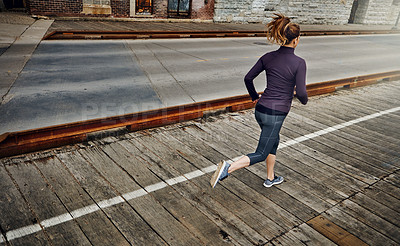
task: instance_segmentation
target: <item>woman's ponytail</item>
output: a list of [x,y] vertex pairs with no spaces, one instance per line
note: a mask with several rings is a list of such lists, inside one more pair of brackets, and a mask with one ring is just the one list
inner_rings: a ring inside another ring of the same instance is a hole
[[290,18],[284,16],[284,15],[275,13],[275,15],[270,23],[267,24],[267,38],[270,42],[279,44],[280,45],[285,45],[290,43],[293,39],[297,38],[300,34],[300,29],[299,25],[290,22]]

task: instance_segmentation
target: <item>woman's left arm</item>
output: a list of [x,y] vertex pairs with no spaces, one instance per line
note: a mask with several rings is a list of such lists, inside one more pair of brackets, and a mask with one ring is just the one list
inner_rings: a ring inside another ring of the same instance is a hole
[[304,60],[302,59],[300,62],[299,66],[296,73],[296,96],[300,101],[301,103],[305,105],[308,101],[308,97],[306,89],[306,64]]

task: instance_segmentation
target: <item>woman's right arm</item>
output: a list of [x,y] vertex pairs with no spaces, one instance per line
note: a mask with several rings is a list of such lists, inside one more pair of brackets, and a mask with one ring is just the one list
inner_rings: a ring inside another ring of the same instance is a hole
[[253,80],[264,70],[263,62],[261,57],[257,62],[247,74],[244,79],[245,84],[252,101],[255,101],[259,99],[259,95],[256,90],[254,84]]

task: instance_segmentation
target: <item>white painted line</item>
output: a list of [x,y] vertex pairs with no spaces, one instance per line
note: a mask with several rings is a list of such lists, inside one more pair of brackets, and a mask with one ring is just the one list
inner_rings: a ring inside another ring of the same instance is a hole
[[120,196],[118,196],[113,198],[105,200],[99,202],[98,205],[101,208],[106,208],[111,206],[116,205],[120,203],[124,202],[124,199]]
[[217,169],[217,165],[211,165],[211,166],[204,168],[200,169],[205,173],[209,173],[215,171]]
[[73,218],[75,219],[90,213],[93,213],[101,209],[96,205],[98,204],[91,204],[93,205],[86,206],[82,208],[78,209],[75,210],[70,213]]
[[167,186],[168,185],[164,182],[161,182],[151,185],[145,187],[144,189],[149,193],[153,191],[159,190]]
[[66,222],[70,221],[74,218],[68,213],[66,213],[61,215],[48,219],[42,221],[41,224],[44,227],[49,227],[60,224]]
[[183,182],[187,180],[187,178],[183,176],[178,176],[178,177],[166,180],[165,182],[169,185],[171,186],[175,184]]
[[136,190],[132,192],[126,193],[122,195],[123,198],[128,201],[129,200],[143,196],[147,194],[149,194],[143,189],[138,189],[140,190]]
[[28,235],[38,232],[42,230],[41,226],[39,224],[35,224],[33,225],[26,226],[18,229],[13,230],[6,233],[7,240],[10,241],[14,239],[20,238],[25,236]]
[[[151,192],[159,190],[171,185],[177,184],[198,177],[216,170],[217,165],[211,165],[211,166],[185,174],[184,175],[169,179],[164,182],[160,182],[152,185],[147,186],[143,189],[139,189],[113,198],[101,201],[97,204],[90,205],[52,218],[47,219],[38,224],[23,227],[7,232],[6,235],[8,241],[26,236],[32,234],[41,230],[41,224],[44,228],[58,225],[63,223],[97,211],[101,208],[105,208],[108,207],[143,196]],[[362,117],[324,129],[281,143],[277,149],[280,149],[305,141],[355,124],[387,114],[400,111],[400,107],[393,108],[383,111]],[[237,160],[243,156],[240,156],[226,162],[231,163]],[[5,242],[5,238],[0,234],[0,243]]]
[[191,172],[184,175],[188,180],[193,179],[200,176],[204,175],[205,173],[200,170],[196,170],[196,171]]

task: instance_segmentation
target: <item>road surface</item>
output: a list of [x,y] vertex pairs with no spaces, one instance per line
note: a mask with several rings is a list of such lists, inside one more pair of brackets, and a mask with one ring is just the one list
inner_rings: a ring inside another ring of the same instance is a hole
[[[84,41],[42,41],[19,76],[0,107],[0,133],[24,130],[60,124],[123,114],[237,95],[247,94],[242,78],[263,53],[277,49],[276,45],[268,45],[265,38],[221,38],[219,39],[199,39]],[[396,70],[400,69],[400,35],[359,35],[355,36],[303,37],[295,53],[306,60],[308,68],[307,83],[312,83],[366,74]],[[265,75],[261,74],[256,80],[257,91],[263,91],[265,84]]]

